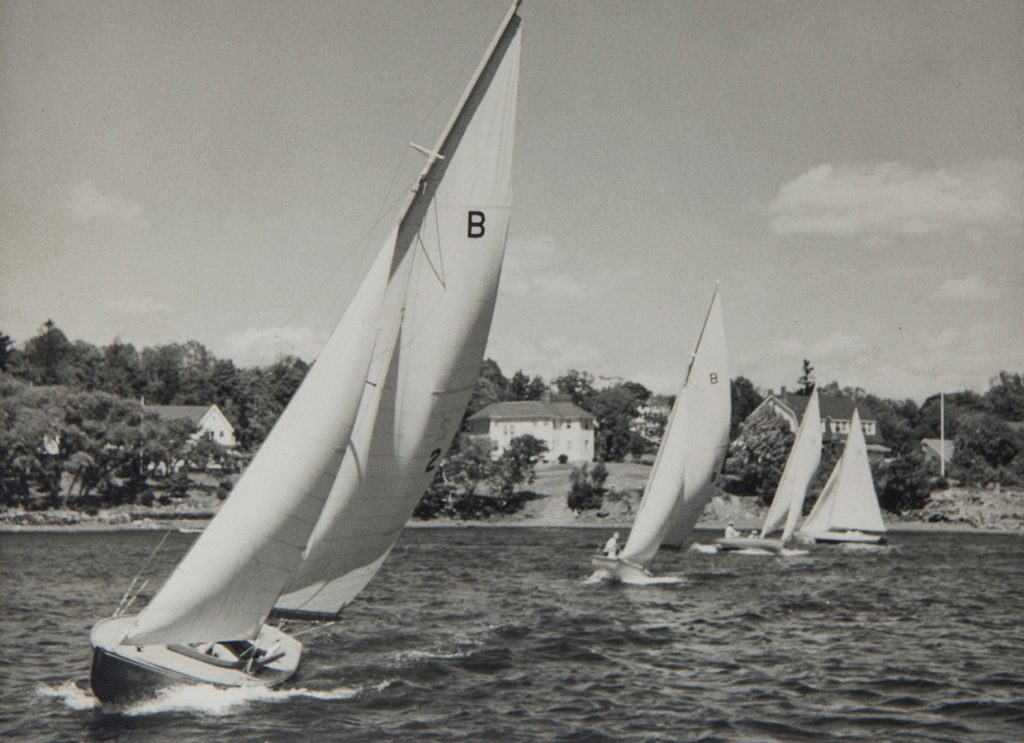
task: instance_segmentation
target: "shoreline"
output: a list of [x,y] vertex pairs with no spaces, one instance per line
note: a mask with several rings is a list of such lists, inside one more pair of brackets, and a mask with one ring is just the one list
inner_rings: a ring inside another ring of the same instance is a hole
[[[39,534],[56,533],[145,532],[166,531],[177,531],[183,533],[200,533],[208,523],[210,519],[168,519],[164,521],[151,519],[127,522],[107,523],[88,521],[60,524],[19,524],[0,521],[0,534],[25,533]],[[588,530],[611,530],[628,531],[632,524],[618,521],[569,523],[558,521],[528,520],[492,521],[469,521],[439,519],[426,521],[409,521],[405,529],[538,529],[561,528]],[[887,534],[914,533],[963,533],[967,534],[1024,536],[1024,531],[1013,529],[998,529],[954,522],[900,521],[887,525]],[[697,523],[696,530],[705,531],[723,531],[726,523],[714,521]]]

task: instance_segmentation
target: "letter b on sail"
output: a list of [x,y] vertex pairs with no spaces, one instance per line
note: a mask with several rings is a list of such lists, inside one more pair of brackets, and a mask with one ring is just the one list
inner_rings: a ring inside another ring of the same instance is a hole
[[467,237],[472,238],[477,238],[482,237],[485,233],[485,214],[481,211],[469,211],[467,214],[468,218],[467,223]]

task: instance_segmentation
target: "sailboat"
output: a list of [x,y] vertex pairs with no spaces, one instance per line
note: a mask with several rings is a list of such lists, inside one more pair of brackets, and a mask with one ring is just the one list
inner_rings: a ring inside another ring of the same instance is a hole
[[850,424],[850,430],[841,457],[835,466],[815,505],[802,526],[798,536],[821,543],[855,543],[878,544],[885,541],[882,535],[886,530],[881,514],[871,474],[859,411],[855,409]]
[[[752,549],[779,553],[791,538],[801,515],[807,488],[820,462],[822,443],[820,408],[816,387],[812,392],[790,451],[759,537],[728,537],[715,540],[715,544],[723,551]],[[781,528],[782,532],[778,538],[771,538],[767,536]]]
[[642,584],[678,580],[667,576],[658,579],[647,567],[662,546],[680,546],[688,540],[703,510],[713,494],[715,479],[721,468],[728,443],[731,411],[731,396],[721,303],[716,287],[688,370],[667,423],[665,433],[628,539],[621,552],[614,556],[596,556],[591,560],[595,571],[593,579]]
[[182,683],[203,683],[226,687],[280,685],[297,670],[303,645],[270,622],[277,618],[335,620],[381,567],[453,438],[474,386],[489,333],[505,247],[510,211],[510,183],[521,43],[518,1],[509,9],[434,150],[412,145],[428,158],[401,215],[320,355],[228,500],[147,606],[134,616],[122,608],[92,628],[92,689],[101,702],[120,702]]

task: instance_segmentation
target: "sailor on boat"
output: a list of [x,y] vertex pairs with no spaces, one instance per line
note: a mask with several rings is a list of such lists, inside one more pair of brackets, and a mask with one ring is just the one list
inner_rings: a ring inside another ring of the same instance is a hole
[[733,522],[729,522],[725,529],[724,534],[725,538],[736,538],[741,536],[740,532],[736,529]]
[[619,532],[615,532],[608,540],[605,544],[602,551],[606,557],[613,558],[617,557],[620,550],[619,541]]

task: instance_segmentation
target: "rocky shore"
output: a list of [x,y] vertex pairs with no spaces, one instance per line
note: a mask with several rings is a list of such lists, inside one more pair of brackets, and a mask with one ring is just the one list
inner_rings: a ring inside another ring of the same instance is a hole
[[[958,530],[1024,534],[1024,491],[1012,490],[955,488],[934,492],[925,508],[902,515],[885,514],[886,525],[892,530]],[[177,529],[188,531],[202,529],[216,511],[215,502],[205,501],[162,507],[123,506],[99,511],[93,514],[67,509],[29,511],[18,509],[0,510],[0,531],[41,530]],[[410,527],[470,527],[483,526],[630,528],[639,502],[639,492],[630,490],[607,497],[601,510],[576,513],[567,507],[564,494],[539,494],[518,513],[479,521],[436,519],[427,521],[413,520]],[[765,508],[754,498],[723,494],[714,497],[705,510],[699,526],[705,528],[722,528],[731,521],[740,529],[758,528],[764,519]]]

